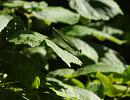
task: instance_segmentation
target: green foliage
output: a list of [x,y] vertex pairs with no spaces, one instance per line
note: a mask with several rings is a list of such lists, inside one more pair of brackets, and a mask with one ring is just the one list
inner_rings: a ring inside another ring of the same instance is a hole
[[[89,35],[94,37],[101,41],[104,41],[106,39],[111,41],[117,44],[121,44],[125,42],[126,41],[120,40],[108,34],[101,31],[99,31],[93,28],[83,26],[79,25],[75,25],[77,26],[72,26],[65,28],[63,28],[63,32],[65,32],[65,34],[73,36],[83,37],[84,36]],[[75,34],[78,33],[80,34]]]
[[90,1],[86,0],[68,0],[70,1],[69,3],[71,8],[75,10],[82,16],[88,19],[99,20],[108,20],[112,17],[113,17],[118,14],[123,14],[123,13],[117,4],[112,0],[102,1],[104,0],[95,0],[97,1],[93,0],[88,0]]
[[[115,50],[111,49],[113,46],[120,46],[126,42],[126,40],[123,40],[123,35],[124,31],[120,29],[116,28],[112,26],[113,22],[109,20],[119,14],[123,14],[123,13],[118,4],[113,0],[70,0],[62,4],[63,6],[57,5],[59,6],[50,6],[50,1],[53,5],[53,3],[58,3],[58,1],[49,0],[46,2],[41,0],[37,1],[30,1],[15,0],[9,1],[0,2],[0,68],[0,100],[43,100],[43,99],[48,100],[104,100],[107,98],[117,99],[121,99],[126,97],[130,97],[130,89],[129,85],[130,79],[130,67],[125,61],[123,57]],[[111,24],[106,23],[106,19],[110,23]],[[53,34],[55,30],[56,37]],[[52,27],[56,27],[56,29],[52,28]]]

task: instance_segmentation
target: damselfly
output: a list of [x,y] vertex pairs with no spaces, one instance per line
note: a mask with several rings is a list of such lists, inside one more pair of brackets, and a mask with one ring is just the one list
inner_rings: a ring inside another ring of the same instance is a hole
[[79,54],[81,51],[82,50],[79,50],[73,42],[74,41],[72,41],[67,38],[65,37],[67,36],[65,36],[58,30],[53,27],[52,29],[56,32],[63,41],[75,51],[78,51]]

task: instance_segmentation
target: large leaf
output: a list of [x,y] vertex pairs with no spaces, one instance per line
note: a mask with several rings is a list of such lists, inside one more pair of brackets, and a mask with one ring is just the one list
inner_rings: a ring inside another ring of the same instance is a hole
[[[104,51],[103,51],[100,49],[99,53],[100,52],[102,51],[103,56],[104,55],[105,56],[100,57],[100,62],[106,64],[118,65],[124,67],[125,67],[124,60],[121,55],[120,55],[115,51],[106,47],[102,48],[104,49]],[[103,54],[103,53],[105,50],[105,53]],[[124,69],[124,68],[123,67],[123,69]]]
[[14,35],[8,39],[10,43],[11,42],[17,44],[15,45],[22,44],[26,44],[32,47],[34,47],[39,46],[44,39],[47,38],[47,37],[37,32],[25,31],[24,30],[22,31],[17,32],[18,35]]
[[62,7],[48,7],[46,8],[41,11],[37,12],[33,12],[33,15],[37,18],[44,21],[49,24],[54,23],[60,22],[68,24],[72,25],[70,24],[76,24],[79,20],[79,15],[69,10]]
[[123,13],[116,2],[113,0],[69,0],[70,2],[70,7],[75,10],[82,16],[89,19],[98,20],[108,20],[113,17],[117,15],[118,14],[123,14]]
[[118,65],[114,64],[116,65],[112,64],[106,64],[98,63],[100,64],[95,64],[82,67],[84,68],[79,68],[75,73],[74,71],[73,76],[76,77],[82,75],[86,75],[92,73],[102,72],[107,73],[116,73],[121,74],[123,72],[124,68],[122,65]]
[[[125,65],[124,65],[123,61],[121,61],[120,57],[117,56],[119,56],[117,52],[116,52],[111,49],[109,49],[105,47],[100,47],[102,48],[98,50],[97,48],[97,51],[100,57],[99,62],[99,63],[91,65],[88,65],[78,69],[77,70],[73,75],[75,76],[86,75],[92,73],[100,72],[107,73],[113,73],[122,74],[125,69]],[[99,47],[98,45],[97,47]]]
[[46,43],[50,48],[54,50],[54,52],[67,64],[70,68],[70,63],[79,64],[77,65],[82,65],[82,62],[76,57],[72,54],[64,50],[63,50],[59,47],[53,42],[47,39],[45,39]]
[[[92,92],[81,88],[75,87],[73,87],[69,85],[65,84],[62,82],[56,79],[52,78],[47,78],[47,79],[51,84],[52,82],[52,86],[53,85],[55,89],[51,89],[56,92],[56,94],[62,97],[66,100],[99,100],[101,99]],[[58,87],[59,86],[59,89],[55,87]],[[58,85],[56,85],[57,83]]]
[[0,15],[0,32],[1,32],[3,28],[4,30],[4,26],[5,28],[8,23],[12,18],[12,16],[8,15],[2,15],[4,14]]
[[[87,43],[77,38],[74,38],[66,36],[66,38],[70,41],[68,42],[73,43],[76,49],[75,51],[75,49],[73,50],[72,46],[70,46],[66,43],[64,43],[61,39],[57,38],[53,39],[54,42],[61,47],[64,48],[70,52],[76,55],[77,54],[83,55],[87,57],[95,62],[98,62],[98,55],[96,51]],[[81,52],[78,52],[79,51]]]
[[101,31],[97,30],[93,28],[88,27],[80,25],[77,25],[68,27],[62,29],[62,32],[68,35],[74,36],[81,37],[88,35],[92,36],[96,38],[101,41],[104,41],[106,39],[111,41],[115,43],[120,45],[125,42],[127,41],[120,40],[116,38],[115,37]]

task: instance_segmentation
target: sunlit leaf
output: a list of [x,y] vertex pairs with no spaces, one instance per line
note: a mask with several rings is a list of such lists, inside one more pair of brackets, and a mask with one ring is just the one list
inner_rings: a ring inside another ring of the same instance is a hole
[[107,73],[116,73],[121,74],[123,72],[124,68],[123,66],[119,65],[105,64],[98,63],[100,64],[96,64],[85,66],[83,67],[78,69],[78,70],[72,75],[76,77],[77,76],[86,75],[92,73],[102,72]]
[[43,2],[45,1],[38,2],[34,1],[30,2],[26,1],[14,0],[10,2],[7,2],[3,3],[3,6],[11,8],[17,8],[15,7],[20,8],[18,7],[23,8],[29,11],[32,11],[32,9],[38,11],[36,10],[41,10],[45,8],[46,6],[47,8],[47,3]]
[[37,76],[36,75],[34,82],[32,83],[32,87],[38,89],[40,85],[40,78]]
[[108,40],[120,45],[126,42],[125,40],[121,40],[115,37],[101,31],[97,30],[93,28],[80,25],[77,25],[68,27],[61,29],[63,30],[61,31],[67,35],[75,36],[80,37],[86,36],[87,35],[92,36],[96,38],[101,41],[103,41],[107,39]]
[[74,73],[74,69],[66,68],[62,69],[59,69],[49,72],[49,74],[55,76],[53,77],[58,76],[69,77]]
[[48,24],[60,22],[62,23],[71,24],[69,25],[76,24],[77,23],[79,19],[79,15],[69,10],[62,7],[48,7],[46,8],[41,11],[37,12],[33,12],[33,14],[35,17],[48,23]]
[[48,78],[48,81],[51,83],[52,82],[57,84],[62,88],[56,89],[55,87],[57,86],[54,84],[51,85],[53,85],[55,89],[52,90],[55,91],[57,95],[63,96],[62,97],[66,100],[101,100],[99,97],[92,92],[81,88],[75,87],[65,84],[62,82],[56,79],[52,78]]
[[93,80],[95,81],[91,82],[88,83],[86,88],[96,94],[102,98],[104,98],[104,90],[103,86],[100,82],[99,80]]
[[64,50],[63,50],[59,47],[53,42],[47,39],[45,39],[46,43],[50,48],[54,50],[54,51],[66,64],[70,67],[71,67],[70,64],[73,63],[78,65],[82,65],[82,63],[77,57],[70,53]]
[[19,31],[17,34],[19,35],[15,35],[11,37],[8,39],[10,43],[11,42],[17,44],[15,45],[22,44],[26,44],[32,47],[35,47],[40,45],[45,38],[47,38],[47,37],[37,32],[25,31]]
[[25,30],[25,28],[23,22],[20,18],[21,17],[14,17],[14,18],[10,20],[6,27],[4,27],[4,28],[1,32],[0,36],[2,36],[0,38],[5,39],[7,39],[13,35],[18,31],[21,30]]
[[71,8],[75,10],[82,16],[89,19],[98,20],[108,20],[113,17],[117,15],[118,14],[123,14],[123,13],[116,2],[113,0],[69,0],[70,6]]
[[106,76],[100,73],[97,73],[96,76],[101,82],[103,84],[104,90],[104,94],[105,94],[111,97],[115,96],[117,93],[117,92],[114,86],[113,85],[112,75],[108,76]]
[[5,28],[8,23],[12,18],[13,17],[9,15],[5,15],[1,14],[0,17],[0,31],[2,31],[2,29],[4,29],[4,26]]
[[98,55],[96,51],[95,52],[94,47],[93,49],[90,45],[83,41],[77,38],[70,38],[74,44],[75,44],[79,51],[80,49],[81,53],[79,54],[84,55],[89,58],[96,62],[98,62]]

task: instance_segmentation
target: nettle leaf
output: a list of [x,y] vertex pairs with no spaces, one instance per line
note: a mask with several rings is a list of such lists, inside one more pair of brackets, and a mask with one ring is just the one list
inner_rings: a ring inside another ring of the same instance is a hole
[[[92,92],[85,89],[80,88],[71,86],[63,83],[63,82],[60,81],[56,79],[52,78],[47,78],[48,82],[50,82],[54,87],[52,90],[56,92],[56,94],[62,97],[66,100],[101,100],[99,97]],[[60,89],[57,88],[58,86],[59,88]]]
[[8,39],[8,41],[13,43],[17,45],[22,44],[26,44],[32,47],[35,47],[40,45],[45,38],[47,38],[47,37],[37,32],[27,31],[23,31],[25,30],[17,32],[18,35],[14,35]]
[[41,11],[37,12],[33,12],[33,16],[39,19],[44,21],[49,24],[54,23],[60,22],[72,25],[72,24],[76,24],[79,20],[79,15],[69,10],[62,7],[48,7],[46,8]]
[[97,20],[108,20],[113,17],[117,15],[118,14],[123,14],[122,10],[120,9],[117,3],[113,0],[69,0],[70,7],[75,10],[82,16],[88,19]]
[[48,47],[49,46],[53,51],[54,49],[54,51],[66,64],[70,67],[71,67],[70,64],[71,63],[73,63],[81,66],[82,64],[82,63],[77,57],[70,53],[64,50],[63,50],[59,47],[53,42],[47,39],[45,39],[45,41]]
[[100,73],[97,73],[96,76],[101,82],[103,84],[104,90],[104,94],[111,97],[116,96],[117,92],[117,91],[113,85],[113,76],[112,75],[108,76],[106,76]]
[[97,30],[93,28],[88,27],[80,25],[77,25],[68,27],[62,29],[62,32],[66,34],[67,35],[75,36],[80,37],[82,37],[88,35],[92,36],[96,38],[101,41],[103,41],[107,39],[108,40],[120,45],[126,42],[125,40],[120,40],[115,37],[110,35],[110,34],[105,33],[101,31]]
[[8,23],[13,17],[9,15],[1,14],[0,17],[0,32],[1,32],[3,28],[4,30],[4,27],[6,27]]

